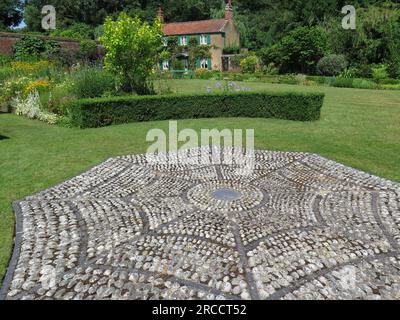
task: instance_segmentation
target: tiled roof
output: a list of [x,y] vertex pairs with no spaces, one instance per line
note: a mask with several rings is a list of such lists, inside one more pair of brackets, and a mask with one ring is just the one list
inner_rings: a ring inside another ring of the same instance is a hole
[[179,22],[164,24],[163,27],[163,33],[166,35],[179,35],[194,34],[211,33],[215,33],[222,32],[228,20],[222,19],[215,19],[213,20],[192,21],[188,22]]

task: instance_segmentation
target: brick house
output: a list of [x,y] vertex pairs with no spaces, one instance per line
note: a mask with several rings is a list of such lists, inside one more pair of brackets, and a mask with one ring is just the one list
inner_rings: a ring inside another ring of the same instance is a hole
[[[223,49],[229,47],[240,47],[240,36],[237,28],[234,23],[233,16],[233,8],[230,0],[228,0],[225,10],[225,19],[217,19],[197,21],[181,22],[164,23],[164,17],[161,7],[159,10],[158,15],[163,24],[162,29],[166,39],[173,36],[178,38],[178,44],[182,46],[187,46],[191,38],[194,37],[199,45],[207,45],[211,46],[210,53],[212,57],[205,59],[197,59],[196,64],[196,68],[212,70],[227,71],[229,68],[229,59],[224,58]],[[182,61],[185,69],[189,69],[188,54],[182,53],[179,57]],[[161,62],[161,69],[167,70],[170,68],[168,60]]]

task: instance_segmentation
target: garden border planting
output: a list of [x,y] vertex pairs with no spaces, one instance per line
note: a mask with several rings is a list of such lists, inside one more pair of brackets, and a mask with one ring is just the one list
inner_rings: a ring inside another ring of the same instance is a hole
[[73,102],[68,109],[72,125],[82,128],[92,128],[134,122],[180,119],[205,118],[236,117],[265,118],[274,118],[299,121],[313,121],[319,119],[324,99],[325,93],[257,92],[247,92],[243,93],[233,93],[186,95],[146,96],[136,96],[88,99],[80,100]]

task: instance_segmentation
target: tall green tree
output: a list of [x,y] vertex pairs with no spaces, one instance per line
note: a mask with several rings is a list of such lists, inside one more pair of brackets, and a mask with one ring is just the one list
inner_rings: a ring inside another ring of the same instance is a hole
[[154,23],[143,22],[139,17],[132,18],[123,11],[115,21],[111,17],[107,18],[104,27],[104,33],[100,40],[106,50],[105,63],[105,67],[119,78],[122,84],[123,88],[126,92],[136,92],[139,94],[147,94],[151,93],[151,87],[149,83],[149,79],[153,68],[157,63],[159,59],[159,51],[162,44],[161,22],[157,19]]
[[[84,23],[92,26],[96,26],[102,24],[107,16],[111,16],[116,17],[121,11],[139,7],[140,5],[139,0],[67,0],[52,0],[51,3],[56,9],[57,15],[57,27],[60,28],[66,27],[75,23]],[[49,0],[25,0],[25,7],[24,18],[29,29],[35,31],[41,31],[41,21],[42,17],[41,12],[41,8],[45,5],[49,4]]]
[[371,5],[357,10],[357,30],[342,30],[339,18],[332,18],[325,21],[324,27],[328,36],[329,48],[333,53],[344,54],[353,66],[359,66],[366,71],[358,76],[369,76],[369,65],[374,64],[388,63],[391,67],[391,75],[396,77],[396,73],[400,73],[400,70],[396,72],[396,68],[400,68],[400,5],[387,1],[378,5]]

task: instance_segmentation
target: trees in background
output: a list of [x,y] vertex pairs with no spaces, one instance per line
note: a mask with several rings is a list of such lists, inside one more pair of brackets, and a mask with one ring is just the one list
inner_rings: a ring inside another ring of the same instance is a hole
[[0,30],[10,27],[16,26],[21,22],[22,18],[22,1],[18,0],[1,0],[0,3]]
[[319,61],[317,65],[317,71],[320,75],[329,76],[337,76],[341,74],[348,66],[348,63],[345,56],[343,55],[331,54],[324,57],[320,60]]
[[[128,0],[124,1],[120,0],[52,0],[51,3],[56,9],[57,15],[57,28],[63,29],[76,23],[83,23],[92,27],[102,24],[107,16],[111,16],[115,17],[122,11],[129,7],[138,5],[138,0]],[[41,12],[41,8],[45,5],[49,4],[49,0],[26,0],[25,5],[24,18],[29,30],[34,31],[41,31],[41,21],[42,17]]]
[[[323,49],[323,56],[332,54],[343,55],[349,63],[352,73],[357,76],[372,76],[372,66],[385,64],[390,77],[400,77],[400,4],[394,0],[352,0],[352,4],[357,8],[357,30],[343,30],[341,26],[342,15],[341,8],[348,3],[344,0],[234,0],[235,20],[241,34],[242,46],[260,53],[260,57],[267,67],[273,63],[283,72],[315,72],[317,60]],[[180,21],[197,20],[224,17],[225,0],[62,0],[53,0],[52,4],[57,8],[57,30],[51,34],[79,38],[88,38],[97,39],[102,32],[101,25],[107,15],[115,19],[122,10],[133,16],[138,16],[145,21],[152,21],[156,14],[158,6],[162,4],[167,21]],[[24,17],[30,31],[41,31],[41,8],[48,0],[25,0]],[[20,1],[12,0],[3,0],[0,5],[0,10],[9,13],[0,17],[0,25],[10,26],[20,21]],[[322,28],[326,36],[326,49],[321,47],[321,32],[315,32]]]
[[291,31],[276,44],[260,51],[260,55],[264,65],[268,65],[272,63],[279,68],[280,72],[285,73],[314,73],[318,62],[327,53],[327,38],[324,30],[320,27],[299,27]]
[[[326,13],[324,19],[312,19],[305,7],[302,16],[307,19],[301,21],[302,26],[286,32],[271,43],[258,51],[265,66],[273,63],[280,67],[280,72],[296,72],[315,73],[315,61],[320,53],[329,54],[343,55],[350,65],[349,74],[358,77],[370,77],[374,68],[378,68],[381,63],[385,65],[389,76],[396,78],[400,76],[400,5],[389,1],[366,1],[360,2],[363,6],[357,8],[357,30],[344,30],[341,25],[342,15],[338,12],[330,14],[329,6],[324,9]],[[328,59],[320,63],[336,63],[336,70],[340,69],[341,61]],[[326,45],[323,50],[322,41],[323,35],[325,35]],[[297,24],[295,16],[292,17],[295,24]],[[302,1],[293,1],[293,5]],[[315,28],[323,31],[318,33]],[[342,4],[338,0],[336,4]],[[301,33],[295,30],[303,30]],[[335,1],[331,1],[332,6]],[[298,11],[294,10],[292,14]]]

